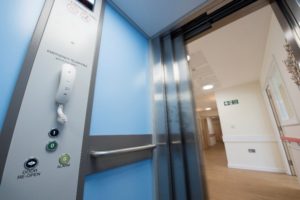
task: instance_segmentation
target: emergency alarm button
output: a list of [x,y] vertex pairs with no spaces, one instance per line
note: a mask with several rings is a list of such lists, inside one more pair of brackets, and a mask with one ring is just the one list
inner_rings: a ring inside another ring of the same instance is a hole
[[70,160],[71,158],[69,154],[64,154],[59,157],[59,162],[62,166],[66,166],[69,165]]
[[33,169],[38,165],[38,161],[37,158],[30,158],[24,163],[24,167],[27,169]]

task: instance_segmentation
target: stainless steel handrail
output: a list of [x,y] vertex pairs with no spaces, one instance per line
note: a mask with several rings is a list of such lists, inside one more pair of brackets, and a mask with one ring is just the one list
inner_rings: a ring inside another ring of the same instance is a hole
[[140,146],[136,147],[126,148],[114,150],[102,151],[91,151],[90,154],[92,157],[97,157],[111,155],[126,153],[141,151],[146,150],[154,149],[156,146],[155,144],[151,144],[149,145]]

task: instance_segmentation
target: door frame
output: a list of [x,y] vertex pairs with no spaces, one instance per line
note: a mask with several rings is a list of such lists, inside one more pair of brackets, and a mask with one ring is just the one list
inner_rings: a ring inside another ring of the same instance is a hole
[[274,122],[275,122],[277,131],[276,132],[276,138],[281,152],[281,156],[285,157],[284,158],[284,162],[287,170],[287,174],[294,176],[296,175],[291,156],[288,146],[285,142],[281,140],[281,137],[284,136],[283,130],[281,125],[277,111],[275,105],[274,99],[272,93],[271,87],[268,83],[265,88],[265,96],[267,97],[269,104],[270,109],[271,109]]
[[[295,5],[295,0],[271,0],[251,1],[253,0],[239,1],[235,0],[230,2],[224,6],[216,10],[211,13],[205,13],[199,16],[172,32],[173,36],[175,37],[178,35],[182,34],[186,43],[190,42],[199,38],[232,22],[257,10],[258,10],[267,5],[271,5],[272,9],[284,32],[285,33],[293,33],[289,35],[293,37],[286,38],[287,42],[291,47],[295,55],[296,60],[300,61],[300,26],[297,21],[300,15],[300,6],[296,8],[290,9],[291,3],[287,1],[293,1],[292,5]],[[288,173],[290,174],[294,174],[294,170],[289,168]],[[285,160],[288,160],[287,156]]]

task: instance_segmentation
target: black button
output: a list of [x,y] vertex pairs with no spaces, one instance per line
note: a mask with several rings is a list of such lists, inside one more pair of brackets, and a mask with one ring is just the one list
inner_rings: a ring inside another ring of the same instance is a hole
[[55,128],[55,129],[50,130],[49,135],[51,137],[57,137],[59,134],[59,130]]
[[24,163],[24,167],[27,169],[33,169],[38,165],[38,161],[37,158],[30,158]]

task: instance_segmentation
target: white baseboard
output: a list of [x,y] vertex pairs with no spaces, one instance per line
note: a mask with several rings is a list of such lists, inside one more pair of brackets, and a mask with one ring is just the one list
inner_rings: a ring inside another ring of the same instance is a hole
[[260,171],[268,172],[281,173],[287,173],[285,169],[270,167],[264,167],[254,166],[239,164],[232,164],[228,163],[228,168],[241,169],[249,170]]
[[223,135],[223,140],[225,143],[240,142],[277,142],[277,141],[273,135]]

